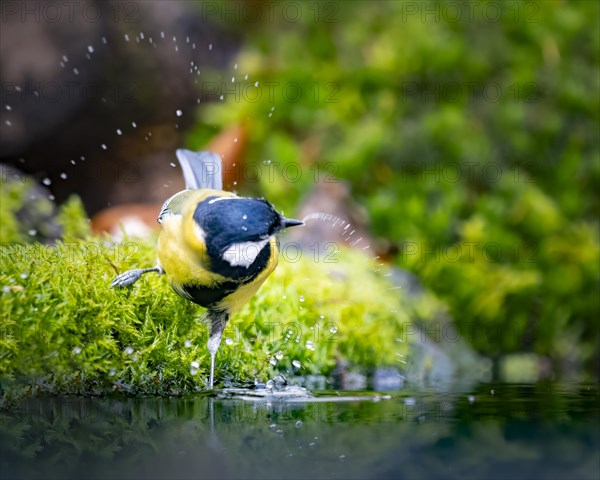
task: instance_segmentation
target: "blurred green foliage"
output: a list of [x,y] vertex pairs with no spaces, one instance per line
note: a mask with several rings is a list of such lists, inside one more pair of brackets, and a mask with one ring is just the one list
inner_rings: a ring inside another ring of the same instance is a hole
[[[410,269],[448,305],[458,325],[475,333],[469,337],[480,352],[489,355],[526,351],[551,357],[558,372],[585,365],[589,373],[600,356],[598,185],[600,177],[599,116],[600,3],[591,1],[495,2],[425,2],[317,2],[290,23],[280,13],[262,22],[230,25],[240,30],[246,42],[234,73],[241,88],[223,85],[225,101],[202,109],[189,144],[202,148],[215,130],[237,122],[246,125],[250,135],[248,158],[262,174],[249,176],[238,170],[243,190],[261,193],[290,212],[316,181],[343,179],[351,183],[355,197],[368,208],[375,233],[397,245],[396,265]],[[491,336],[484,333],[489,326],[503,333]]]

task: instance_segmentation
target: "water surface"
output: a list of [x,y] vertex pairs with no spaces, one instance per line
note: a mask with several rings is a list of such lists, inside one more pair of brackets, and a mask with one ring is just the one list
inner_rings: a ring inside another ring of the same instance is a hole
[[189,398],[134,398],[106,399],[57,398],[29,400],[13,411],[1,413],[1,478],[103,478],[294,478],[485,479],[600,479],[599,385],[574,385],[541,384],[529,385],[485,384],[475,388],[439,391],[406,389],[388,393],[327,392],[312,399],[281,399],[232,396],[228,399],[206,395]]

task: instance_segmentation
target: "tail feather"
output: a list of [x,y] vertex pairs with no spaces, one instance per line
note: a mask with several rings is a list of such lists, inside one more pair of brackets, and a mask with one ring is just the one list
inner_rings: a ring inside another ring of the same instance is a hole
[[222,190],[222,165],[220,155],[208,151],[195,152],[184,149],[177,149],[176,154],[179,162],[182,167],[186,189],[201,189],[205,188],[209,189]]

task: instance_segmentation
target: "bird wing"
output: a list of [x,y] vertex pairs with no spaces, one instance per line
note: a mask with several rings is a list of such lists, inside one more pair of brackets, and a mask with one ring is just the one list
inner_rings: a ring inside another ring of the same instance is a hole
[[158,223],[162,224],[165,217],[172,215],[183,215],[185,208],[189,205],[193,205],[195,206],[209,197],[221,197],[234,198],[238,196],[231,192],[209,189],[196,190],[188,189],[179,192],[167,199],[164,203],[157,219]]
[[184,190],[175,194],[166,200],[163,205],[157,219],[158,223],[162,224],[164,218],[169,215],[181,215],[188,199],[195,194],[196,190]]
[[177,149],[176,154],[183,171],[186,189],[205,189],[222,190],[222,165],[220,155],[207,151],[195,152],[184,149]]

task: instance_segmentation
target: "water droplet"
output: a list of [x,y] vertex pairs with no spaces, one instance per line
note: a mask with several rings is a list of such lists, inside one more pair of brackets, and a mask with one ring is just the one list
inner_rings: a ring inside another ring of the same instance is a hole
[[199,363],[196,361],[192,361],[190,365],[193,369],[194,368],[198,369],[199,367]]
[[63,62],[67,63],[69,61],[67,56],[65,55],[63,55],[62,58]]
[[52,195],[48,195],[48,199],[53,201],[55,198],[55,196],[51,194]]
[[29,228],[28,233],[31,236],[35,236],[37,234],[37,230],[35,229],[30,229]]
[[12,107],[9,105],[5,105],[5,109],[9,111],[12,111]]
[[12,126],[12,122],[9,120],[5,120],[5,124],[8,126]]
[[74,68],[73,71],[74,74],[77,75],[79,74],[79,70],[76,68]]
[[310,350],[315,350],[315,346],[313,342],[309,340],[307,341],[306,342],[306,348]]
[[284,299],[287,299],[287,295],[283,294],[285,295],[282,295],[283,300]]
[[257,80],[254,84],[255,87],[258,87],[259,86],[259,82]]
[[60,178],[64,180],[67,179],[67,174],[63,172],[63,173],[60,174]]
[[468,398],[469,403],[474,403],[475,399],[475,396],[471,395],[469,395]]
[[122,131],[121,129],[117,129],[116,132],[118,135],[122,135]]
[[300,369],[301,367],[301,362],[298,360],[294,360],[293,359],[292,364],[295,369]]
[[131,124],[133,128],[137,128],[137,126],[136,122],[131,122]]
[[295,427],[297,428],[301,428],[303,424],[303,422],[299,420],[295,423]]
[[341,462],[345,462],[347,458],[346,455],[340,455],[339,457],[339,461]]
[[133,352],[134,351],[132,347],[131,346],[127,346],[129,347],[126,347],[124,351],[126,355],[131,355]]
[[271,111],[268,115],[268,117],[272,117],[272,113]]
[[107,150],[107,145],[105,144],[101,144],[101,147],[103,150]]
[[495,390],[492,389],[490,392],[492,396],[493,395],[495,394]]
[[270,364],[275,366],[277,363],[277,361],[274,356],[270,357],[269,362]]
[[244,77],[244,80],[248,80],[248,75],[247,73]]
[[338,330],[337,327],[334,326],[330,328],[330,332],[334,334],[337,333]]
[[305,301],[305,297],[302,295],[300,295],[299,300],[300,302],[304,302]]
[[176,164],[174,162],[170,162],[170,166],[174,168],[176,167]]
[[181,117],[183,114],[182,110],[178,109],[177,111],[176,109],[176,115],[179,117]]
[[103,44],[107,44],[107,40],[106,37],[102,36],[104,37],[101,37],[101,40]]
[[52,182],[50,178],[47,177],[43,179],[42,182],[44,185],[49,186],[53,183]]
[[272,381],[274,380],[269,380],[268,382],[267,380],[266,387],[267,389],[272,390],[274,388],[275,384],[276,383]]
[[75,160],[70,160],[70,162],[73,166],[74,165],[76,164]]
[[282,351],[278,351],[275,356],[275,357],[277,360],[281,360],[283,357],[284,356]]
[[191,348],[192,344],[191,340],[187,339],[189,340],[185,340],[184,345],[187,348]]
[[219,98],[220,98],[221,101],[224,100],[224,96],[222,93]]
[[238,66],[238,65],[236,62],[234,65],[234,70],[237,70]]
[[144,39],[144,33],[142,32],[141,31],[139,35],[141,39]]
[[212,50],[213,46],[212,44],[213,43],[209,44],[208,49],[211,50]]
[[124,37],[125,41],[129,42],[130,38],[129,40],[129,36],[128,34],[124,34]]
[[81,353],[82,349],[80,347],[76,346],[77,347],[74,347],[72,351],[73,353],[73,354],[77,355]]
[[226,345],[231,345],[233,344],[233,340],[230,338],[226,338],[225,341]]
[[93,53],[94,51],[94,50],[93,46],[89,45],[87,48],[87,49],[89,53]]
[[246,220],[247,219],[247,215],[245,213],[242,217],[243,220]]

